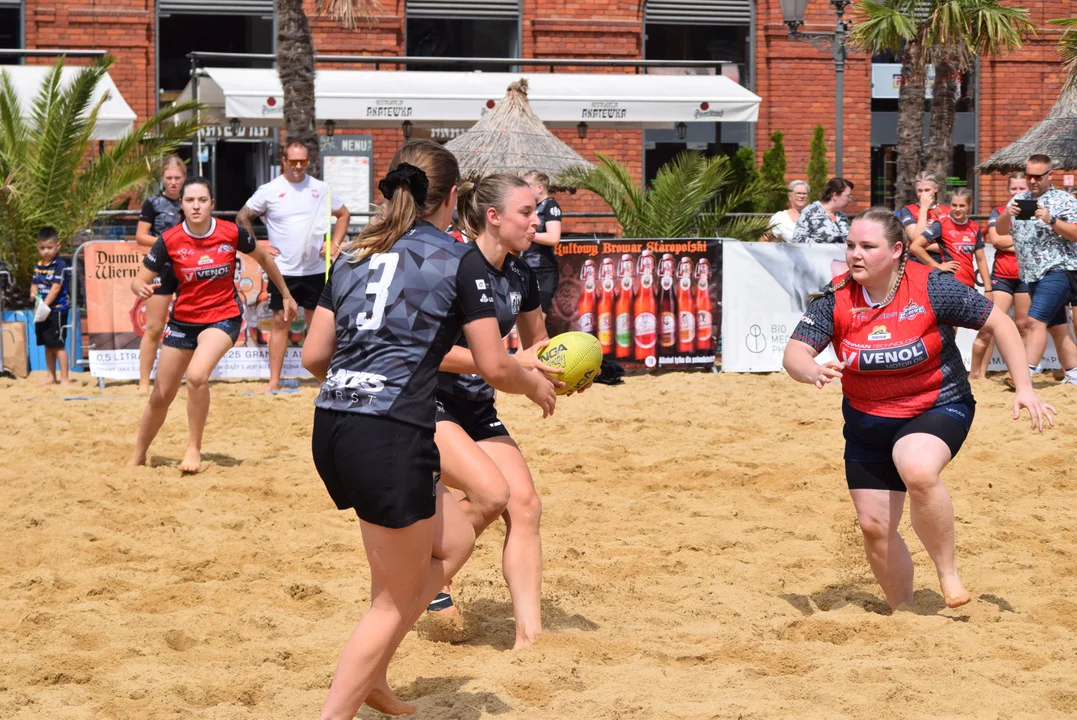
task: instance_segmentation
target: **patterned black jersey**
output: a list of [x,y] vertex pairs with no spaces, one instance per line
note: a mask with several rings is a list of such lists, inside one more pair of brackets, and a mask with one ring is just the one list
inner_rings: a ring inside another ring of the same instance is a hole
[[[537,277],[534,271],[520,259],[508,254],[501,270],[496,269],[483,258],[488,278],[483,281],[484,288],[493,298],[500,330],[502,337],[507,336],[514,325],[518,314],[534,310],[540,307],[540,297]],[[439,373],[438,394],[474,401],[492,401],[495,391],[480,375]],[[456,344],[467,348],[466,339],[461,337]]]
[[167,230],[179,224],[183,219],[180,201],[171,199],[159,193],[145,200],[140,212],[139,221],[150,223],[150,233],[158,237]]
[[379,416],[431,430],[435,428],[436,408],[434,400],[439,365],[467,322],[496,315],[494,299],[486,286],[490,279],[483,255],[472,246],[461,243],[422,220],[397,241],[388,252],[373,254],[353,263],[343,257],[334,264],[319,304],[336,315],[336,350],[315,404],[319,408]]
[[[554,247],[533,243],[522,255],[527,264],[537,272],[558,272],[559,268]],[[536,232],[541,233],[547,232],[547,222],[561,222],[561,209],[556,200],[551,197],[548,197],[539,203],[536,209],[540,222]]]

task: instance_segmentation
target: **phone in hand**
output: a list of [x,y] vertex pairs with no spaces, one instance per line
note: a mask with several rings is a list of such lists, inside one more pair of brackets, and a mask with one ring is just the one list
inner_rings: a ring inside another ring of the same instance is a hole
[[1038,202],[1034,199],[1018,199],[1014,201],[1020,210],[1020,212],[1015,219],[1020,220],[1029,220],[1033,219],[1038,208]]

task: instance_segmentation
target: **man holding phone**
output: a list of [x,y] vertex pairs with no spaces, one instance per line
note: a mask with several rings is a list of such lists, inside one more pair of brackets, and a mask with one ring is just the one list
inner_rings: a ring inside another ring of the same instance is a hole
[[1039,154],[1029,157],[1024,172],[1030,191],[1016,195],[996,221],[996,233],[1012,235],[1019,264],[1021,280],[1028,283],[1031,299],[1025,344],[1032,373],[1039,372],[1048,332],[1054,340],[1060,363],[1067,373],[1064,383],[1077,384],[1077,346],[1069,336],[1066,308],[1077,277],[1077,200],[1067,193],[1051,187],[1052,159],[1046,155]]

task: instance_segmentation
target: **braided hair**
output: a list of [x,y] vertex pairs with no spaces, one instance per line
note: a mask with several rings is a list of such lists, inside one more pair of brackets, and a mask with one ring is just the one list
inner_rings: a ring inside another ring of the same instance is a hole
[[[910,256],[910,246],[904,229],[900,221],[891,210],[884,207],[876,206],[861,213],[856,217],[855,222],[866,221],[872,221],[880,225],[888,247],[892,248],[896,243],[901,242],[903,246],[902,255],[900,259],[896,278],[892,285],[886,298],[880,305],[887,305],[896,294],[904,276],[906,265]],[[833,294],[848,285],[852,280],[852,275],[850,271],[840,282],[828,288],[826,292]],[[872,308],[853,308],[853,312],[869,312]]]

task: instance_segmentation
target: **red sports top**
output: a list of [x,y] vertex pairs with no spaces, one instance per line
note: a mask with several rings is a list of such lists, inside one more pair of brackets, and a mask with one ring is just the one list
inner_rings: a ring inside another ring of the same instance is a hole
[[[899,215],[903,225],[907,227],[913,226],[918,222],[920,210],[919,205],[911,204],[904,207]],[[936,205],[928,209],[928,215],[927,224],[929,225],[943,216],[949,214],[950,210],[949,206],[941,205]]]
[[[819,351],[832,343],[838,357],[846,363],[842,381],[843,394],[855,409],[872,415],[895,418],[914,417],[934,407],[960,401],[972,396],[966,370],[954,339],[954,325],[979,329],[986,321],[993,304],[974,290],[958,282],[949,274],[909,262],[895,297],[886,306],[872,307],[862,287],[853,280],[837,291],[829,289],[812,303],[791,336]],[[869,308],[868,312],[853,312],[854,308]],[[843,276],[834,279],[832,287],[842,281]]]
[[242,316],[243,308],[234,284],[237,250],[249,254],[255,250],[255,242],[247,231],[230,222],[213,218],[211,222],[210,232],[203,237],[190,234],[186,221],[162,233],[144,259],[144,266],[158,274],[170,262],[178,282],[177,298],[172,307],[172,318],[179,322],[195,324],[210,324]]
[[939,242],[945,259],[957,261],[960,266],[954,275],[957,280],[970,287],[974,287],[976,270],[975,253],[984,247],[982,236],[978,224],[971,220],[967,220],[962,224],[956,223],[950,215],[945,215],[927,226],[922,236],[929,242]]
[[[995,278],[1019,280],[1019,264],[1014,250],[996,250],[992,274]],[[998,216],[1006,211],[1006,206],[1000,206],[991,212],[987,228],[991,228],[995,226]]]

